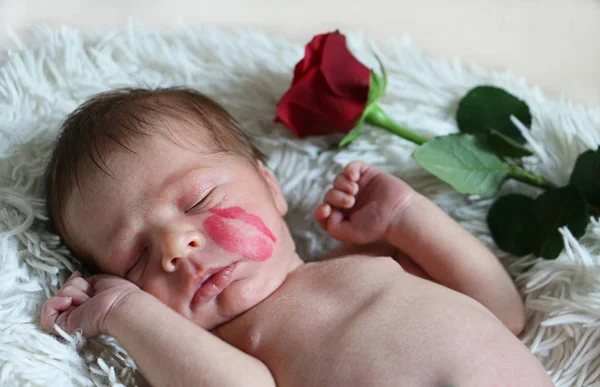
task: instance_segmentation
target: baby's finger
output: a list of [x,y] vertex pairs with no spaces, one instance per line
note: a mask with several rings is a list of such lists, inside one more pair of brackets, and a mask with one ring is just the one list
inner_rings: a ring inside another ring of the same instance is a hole
[[346,208],[350,208],[354,206],[356,200],[354,196],[341,191],[336,189],[333,189],[328,191],[325,195],[324,199],[325,203],[329,204],[334,207]]
[[351,195],[355,195],[358,193],[359,187],[357,183],[349,179],[346,175],[342,174],[338,174],[334,180],[333,185],[335,188],[346,193]]
[[78,306],[89,300],[92,297],[81,289],[77,287],[73,286],[69,286],[67,287],[63,287],[59,292],[59,297],[71,297],[73,305]]
[[348,164],[344,169],[344,173],[348,178],[351,181],[357,182],[360,178],[361,174],[365,172],[369,165],[362,161],[358,160],[357,161],[353,161]]
[[331,214],[327,220],[326,228],[335,239],[334,235],[339,228],[344,219],[344,216],[341,211],[335,209],[331,211]]
[[68,323],[68,320],[70,316],[76,308],[76,307],[72,305],[59,315],[55,322],[56,326],[57,325],[66,332],[71,334],[75,328],[76,327],[70,327]]
[[341,241],[355,243],[361,243],[356,237],[356,232],[353,227],[350,221],[347,220],[342,212],[338,210],[333,210],[331,215],[327,221],[327,230],[331,237]]
[[82,273],[76,271],[72,273],[65,282],[63,286],[73,282],[76,278],[83,278]]
[[43,329],[49,332],[54,333],[54,325],[61,313],[68,309],[72,303],[72,299],[69,297],[59,297],[55,296],[46,301],[42,309],[41,315],[41,319],[40,323]]
[[82,290],[85,293],[89,296],[93,296],[93,289],[89,282],[84,278],[80,276],[71,276],[63,286],[63,288],[64,288],[68,286],[72,286]]
[[327,229],[326,228],[327,219],[331,213],[331,206],[327,204],[322,204],[316,208],[314,214],[315,218],[323,229]]

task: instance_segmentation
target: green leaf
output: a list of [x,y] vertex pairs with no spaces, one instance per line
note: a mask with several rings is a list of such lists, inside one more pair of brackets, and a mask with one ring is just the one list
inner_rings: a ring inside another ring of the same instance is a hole
[[504,135],[496,130],[490,130],[487,136],[488,144],[491,149],[493,149],[496,154],[502,157],[507,157],[518,158],[532,155],[533,153],[518,142],[509,137]]
[[337,147],[340,148],[344,147],[353,141],[360,135],[362,127],[363,126],[366,115],[363,114],[359,120],[355,128],[350,131],[340,142]]
[[366,107],[375,102],[379,100],[379,99],[383,94],[384,90],[383,79],[373,71],[371,71],[371,75],[370,84],[367,102],[365,106]]
[[385,93],[387,86],[387,74],[384,66],[379,57],[375,53],[374,55],[379,64],[382,75],[383,76],[379,76],[374,70],[371,70],[371,76],[370,83],[369,94],[366,106],[368,106],[378,101]]
[[528,105],[524,102],[500,88],[489,86],[480,86],[472,89],[462,99],[459,104],[456,117],[459,128],[461,132],[474,134],[482,134],[494,130],[512,139],[521,144],[526,142],[519,130],[510,120],[510,116],[513,115],[529,129],[532,118]]
[[529,226],[533,207],[534,199],[520,194],[509,194],[498,199],[491,207],[487,216],[487,222],[492,236],[495,242],[501,249],[510,253],[516,256],[523,256],[532,252],[530,241]]
[[584,233],[589,221],[589,217],[584,196],[574,185],[568,185],[558,189],[549,191],[541,195],[535,200],[531,220],[532,221],[530,229],[532,249],[534,253],[547,259],[556,259],[564,247],[563,239],[558,230],[559,227],[567,226],[572,234],[576,239],[580,238]]
[[380,58],[374,52],[374,55],[379,64],[382,75],[383,85],[381,96],[383,96],[383,95],[387,89],[388,79],[386,70]]
[[496,192],[507,177],[510,171],[510,165],[506,164],[488,148],[482,145],[475,136],[466,134],[454,134],[450,135],[437,137],[428,141],[417,149],[412,155],[420,166],[450,185],[458,192],[468,194],[477,194],[483,197],[490,197]]
[[595,150],[589,150],[579,155],[576,162],[570,178],[570,183],[577,187],[582,193],[588,202],[597,207],[600,207],[600,146]]
[[573,184],[544,193],[534,200],[528,197],[518,194],[512,194],[501,197],[493,204],[488,213],[487,222],[495,242],[502,249],[517,256],[521,256],[532,253],[547,259],[556,259],[564,247],[563,239],[557,228],[567,226],[575,238],[579,239],[585,232],[589,219],[585,201],[580,191]]

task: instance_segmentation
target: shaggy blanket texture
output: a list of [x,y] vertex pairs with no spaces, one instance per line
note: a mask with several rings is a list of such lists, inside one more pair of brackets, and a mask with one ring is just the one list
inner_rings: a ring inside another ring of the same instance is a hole
[[[579,243],[565,230],[561,230],[567,247],[555,262],[529,256],[518,259],[499,250],[492,241],[485,220],[491,201],[461,195],[423,170],[411,158],[415,145],[379,129],[367,126],[356,142],[343,152],[327,149],[341,137],[297,139],[282,125],[273,123],[276,103],[290,85],[294,65],[303,55],[303,45],[255,31],[241,30],[233,31],[181,24],[162,31],[131,23],[127,28],[84,32],[66,28],[37,27],[21,37],[13,36],[17,48],[0,52],[0,386],[51,386],[135,385],[135,364],[112,338],[106,336],[87,341],[76,335],[56,338],[41,331],[38,321],[41,306],[78,266],[56,236],[47,231],[41,177],[62,120],[84,100],[96,93],[123,86],[162,86],[187,85],[198,89],[219,101],[252,133],[257,145],[269,156],[269,164],[282,185],[290,205],[288,221],[302,257],[312,261],[337,245],[312,219],[313,210],[334,177],[349,160],[364,159],[400,177],[430,198],[494,251],[514,277],[527,305],[528,323],[521,339],[542,362],[558,386],[600,386],[600,223],[593,220]],[[349,47],[367,66],[378,69],[372,50],[377,50],[389,72],[389,87],[381,106],[399,123],[426,137],[456,132],[455,111],[458,101],[471,87],[484,84],[498,85],[528,102],[534,117],[532,129],[526,137],[535,154],[525,159],[525,167],[557,184],[566,184],[577,156],[587,149],[595,149],[600,143],[600,110],[584,108],[565,99],[552,99],[509,72],[499,73],[455,60],[429,58],[413,47],[409,39],[392,41],[380,50],[358,33],[348,34]],[[517,191],[535,196],[541,191],[513,181],[506,183],[501,194]]]

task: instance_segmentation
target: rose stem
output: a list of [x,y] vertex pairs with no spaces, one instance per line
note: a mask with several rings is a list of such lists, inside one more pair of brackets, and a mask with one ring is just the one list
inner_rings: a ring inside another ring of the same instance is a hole
[[549,190],[558,188],[556,185],[542,177],[531,173],[520,167],[513,164],[509,173],[509,177],[521,182],[540,188],[545,188],[543,189]]
[[[559,188],[558,186],[540,176],[533,174],[518,166],[513,165],[509,174],[509,177],[532,186],[545,189],[546,190],[550,190]],[[600,209],[592,204],[586,201],[586,204],[589,212],[596,217],[600,217]]]
[[[378,104],[372,107],[365,120],[369,124],[385,129],[405,139],[419,145],[426,143],[427,139],[416,134],[407,129],[402,127],[397,124],[381,109]],[[512,165],[509,177],[532,186],[548,190],[557,189],[558,186],[542,177],[531,173],[517,165]],[[600,216],[600,209],[586,201],[589,212],[596,216]]]
[[407,129],[400,126],[393,121],[378,105],[374,105],[371,109],[366,118],[365,121],[370,124],[387,130],[407,140],[417,144],[421,145],[428,141],[427,139],[416,134]]

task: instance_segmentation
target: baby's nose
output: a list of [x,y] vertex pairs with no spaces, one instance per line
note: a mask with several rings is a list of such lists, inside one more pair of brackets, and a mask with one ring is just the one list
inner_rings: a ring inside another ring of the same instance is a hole
[[165,232],[162,249],[162,265],[164,270],[168,272],[173,272],[182,259],[187,259],[191,253],[202,247],[204,243],[203,238],[199,233],[192,231],[188,232]]

